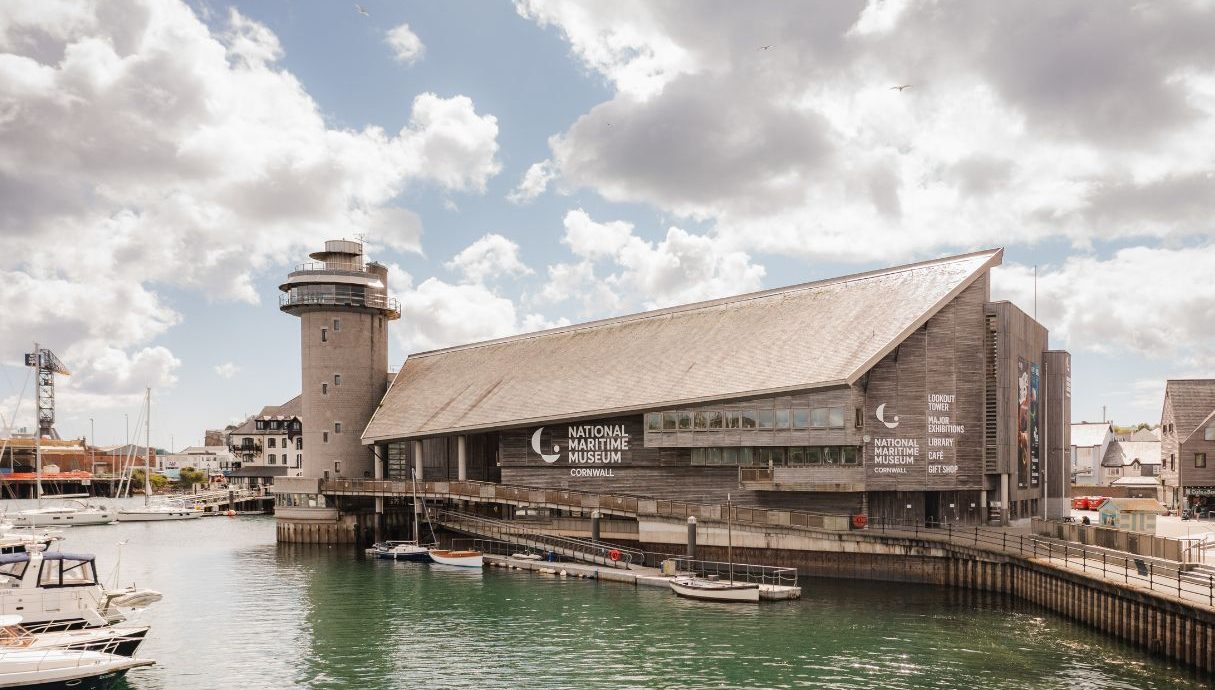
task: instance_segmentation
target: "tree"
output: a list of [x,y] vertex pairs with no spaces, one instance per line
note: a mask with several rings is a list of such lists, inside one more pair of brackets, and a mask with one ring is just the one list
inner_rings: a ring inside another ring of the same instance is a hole
[[[134,492],[142,493],[145,484],[144,469],[133,469],[131,476],[131,482]],[[168,486],[169,482],[168,478],[160,474],[153,473],[150,479],[152,487],[153,493],[162,491]]]
[[204,471],[198,470],[192,467],[183,467],[180,472],[177,484],[179,488],[188,489],[195,484],[203,484],[208,482],[210,476]]

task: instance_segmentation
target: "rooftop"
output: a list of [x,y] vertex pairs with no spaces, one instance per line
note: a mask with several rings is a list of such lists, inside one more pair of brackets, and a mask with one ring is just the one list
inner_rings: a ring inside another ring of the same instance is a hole
[[1079,447],[1093,447],[1103,445],[1107,434],[1112,434],[1112,426],[1109,422],[1095,423],[1082,422],[1071,424],[1071,445]]
[[996,249],[505,338],[409,355],[362,437],[366,441],[460,432],[570,418],[604,416],[662,406],[845,385],[855,381],[923,323],[1003,257]]
[[1215,412],[1215,379],[1173,379],[1166,382],[1166,397],[1171,400],[1177,436],[1183,442],[1206,421],[1215,421],[1212,417]]

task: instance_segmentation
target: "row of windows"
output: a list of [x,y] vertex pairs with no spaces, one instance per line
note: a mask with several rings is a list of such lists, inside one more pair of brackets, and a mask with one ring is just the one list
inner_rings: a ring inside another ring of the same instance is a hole
[[858,465],[860,461],[859,450],[856,446],[795,446],[791,447],[717,447],[692,449],[692,457],[691,464],[695,466],[782,466],[796,467],[805,466],[838,465]]
[[[819,407],[815,408],[787,408],[730,410],[708,409],[683,410],[647,413],[646,418],[647,430],[653,432],[689,430],[708,430],[750,429],[768,430],[844,429],[844,407]],[[862,416],[858,409],[857,426],[861,425]]]
[[300,429],[300,422],[297,420],[256,420],[255,424],[256,430],[264,430],[268,429],[272,430],[285,429]]
[[[276,448],[276,440],[273,436],[267,439],[267,448]],[[302,449],[303,443],[303,437],[297,437],[295,441],[295,448],[298,450]],[[281,447],[285,449],[290,447],[288,438],[281,439]]]
[[[269,454],[267,460],[267,464],[272,465],[277,464],[278,456],[275,454]],[[300,467],[302,463],[302,455],[298,454],[295,457],[295,467]],[[282,464],[287,465],[289,461],[289,455],[283,453],[282,458]]]

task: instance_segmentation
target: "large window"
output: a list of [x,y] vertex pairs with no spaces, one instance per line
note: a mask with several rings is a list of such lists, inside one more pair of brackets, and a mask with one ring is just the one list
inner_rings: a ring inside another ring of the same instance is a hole
[[757,411],[756,415],[757,423],[757,428],[765,430],[770,430],[774,428],[774,411],[770,409],[762,409]]
[[677,429],[677,414],[673,411],[668,411],[663,413],[663,431],[672,431]]
[[707,417],[707,425],[710,430],[717,430],[723,428],[723,418],[721,410],[711,410],[705,413]]
[[682,410],[677,412],[678,424],[678,430],[687,430],[692,428],[692,416],[690,410]]
[[744,429],[755,429],[757,426],[757,420],[756,411],[752,409],[740,411],[741,419],[741,427]]
[[797,408],[793,410],[793,429],[800,430],[809,429],[809,424],[810,410],[805,408]]
[[693,427],[697,430],[703,430],[707,429],[707,417],[704,411],[697,410],[693,414]]
[[1197,468],[1206,468],[1206,459],[1207,457],[1205,452],[1201,453],[1195,453],[1194,458],[1194,466]]
[[1204,439],[1210,441],[1215,441],[1215,424],[1212,424],[1205,429],[1204,434]]
[[861,454],[856,446],[744,446],[745,447],[703,448],[691,448],[691,464],[697,466],[723,466],[798,467],[833,465],[860,465]]
[[787,408],[779,408],[775,410],[775,428],[779,430],[788,430],[791,426],[791,411]]
[[662,413],[646,413],[646,424],[647,430],[656,432],[662,430]]
[[740,412],[731,410],[724,413],[724,428],[729,429],[739,429],[741,425],[741,421]]

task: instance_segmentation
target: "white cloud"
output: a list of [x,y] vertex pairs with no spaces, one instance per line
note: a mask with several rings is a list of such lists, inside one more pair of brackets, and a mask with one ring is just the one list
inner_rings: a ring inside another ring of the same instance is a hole
[[534,200],[546,191],[550,182],[554,176],[552,161],[546,160],[530,165],[518,186],[507,195],[507,199],[513,203],[524,204]]
[[[581,304],[583,316],[606,315],[630,308],[650,309],[754,291],[761,287],[765,269],[744,252],[727,248],[713,237],[689,233],[677,227],[670,227],[661,242],[650,242],[635,235],[631,224],[621,221],[598,223],[580,208],[566,213],[564,242],[582,261],[570,264],[560,263],[549,267],[548,282],[536,298],[549,304],[573,299]],[[596,265],[604,265],[605,277],[597,277]]]
[[214,371],[217,375],[226,380],[232,379],[239,371],[240,367],[232,362],[228,361],[215,366]]
[[[617,92],[550,140],[553,174],[570,188],[589,187],[610,201],[648,203],[667,213],[709,222],[719,240],[745,250],[841,260],[895,260],[1007,242],[1029,243],[1056,236],[1081,247],[1109,239],[1160,238],[1170,241],[1215,236],[1215,69],[1208,35],[1215,26],[1215,5],[1183,2],[1164,9],[1129,3],[1099,8],[1085,2],[1054,2],[1027,13],[1007,5],[979,6],[966,2],[910,3],[892,0],[828,4],[799,13],[783,3],[724,4],[697,13],[680,4],[518,1],[519,12],[541,25],[556,27],[585,66],[610,80]],[[906,82],[913,87],[900,93],[888,87]]]
[[394,335],[400,339],[408,353],[503,337],[525,331],[550,327],[555,324],[536,314],[519,315],[514,304],[510,299],[496,295],[486,286],[479,284],[451,284],[432,277],[413,287],[398,291],[402,307],[402,318],[394,323]]
[[[1210,280],[1215,262],[1215,244],[1183,249],[1136,247],[1120,250],[1108,259],[1074,255],[1059,266],[1040,267],[1037,287],[1039,320],[1051,327],[1053,344],[1078,352],[1129,353],[1172,361],[1178,372],[1198,370],[1215,376],[1215,337],[1211,336],[1215,318],[1215,281]],[[1033,267],[1011,264],[993,271],[993,297],[1013,300],[1026,311],[1033,311]]]
[[534,272],[524,264],[519,256],[519,245],[498,234],[487,234],[468,246],[444,265],[449,269],[461,273],[465,282],[478,283],[501,276],[521,276]]
[[373,245],[418,252],[421,227],[416,215],[392,202],[412,185],[433,184],[445,190],[480,192],[499,169],[496,117],[477,113],[471,98],[423,93],[414,98],[407,126],[393,134],[371,125],[360,130],[331,128],[301,83],[278,63],[284,50],[272,30],[232,9],[223,28],[212,33],[184,3],[147,0],[109,0],[103,3],[7,3],[0,6],[0,308],[6,314],[0,348],[13,338],[38,338],[71,360],[80,373],[71,384],[101,396],[144,380],[168,386],[179,363],[168,350],[150,343],[181,319],[156,293],[163,285],[203,294],[207,299],[259,300],[252,277],[291,262],[328,238],[368,233]]
[[424,55],[425,46],[406,22],[386,32],[385,40],[392,49],[395,59],[399,62],[409,65],[414,63]]

